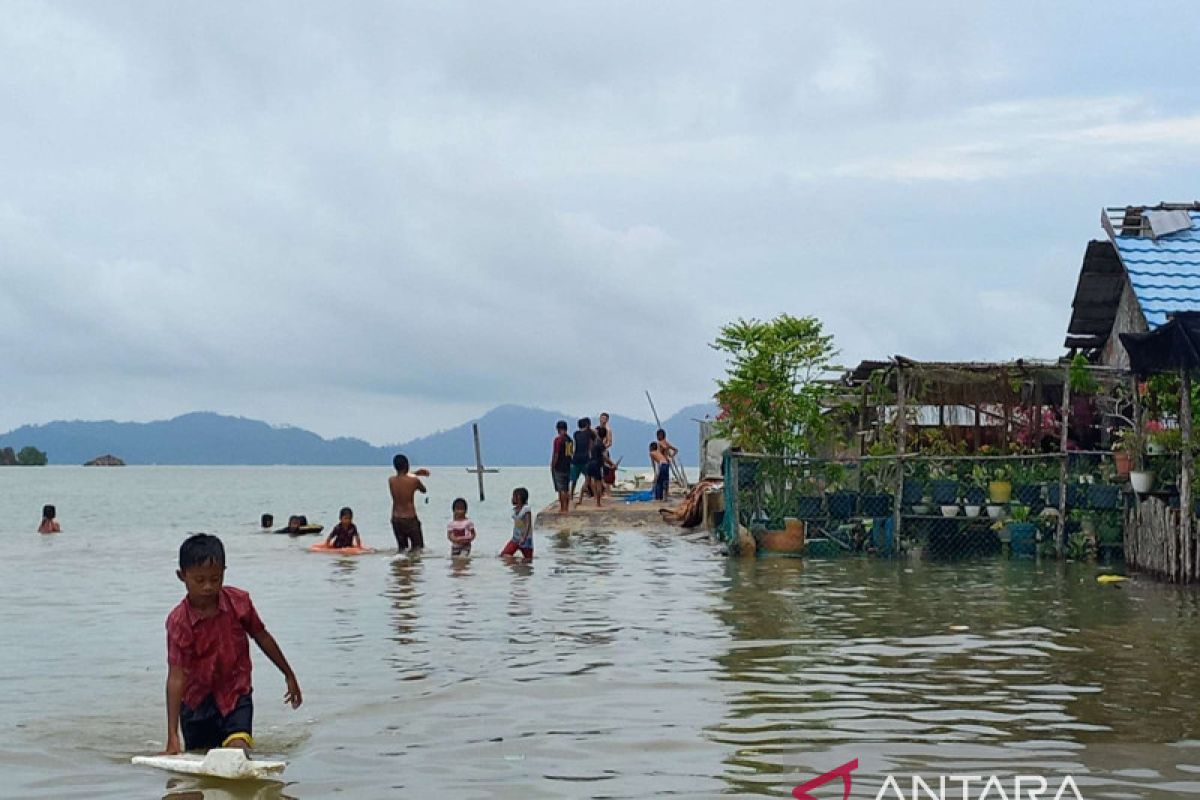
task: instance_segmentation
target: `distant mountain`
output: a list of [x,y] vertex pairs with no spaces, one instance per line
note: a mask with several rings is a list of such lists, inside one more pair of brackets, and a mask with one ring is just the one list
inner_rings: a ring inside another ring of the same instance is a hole
[[30,444],[46,452],[51,464],[82,464],[102,454],[110,453],[130,464],[206,465],[225,464],[267,465],[274,464],[319,464],[342,465],[382,463],[381,450],[359,439],[343,438],[328,440],[300,428],[271,426],[265,422],[198,411],[168,420],[145,423],[102,421],[59,421],[37,426],[25,426],[0,436],[0,447],[9,442]]
[[[485,465],[507,466],[548,464],[555,423],[560,419],[567,420],[571,432],[577,429],[577,418],[558,412],[513,405],[503,405],[492,410],[477,420],[399,445],[414,463],[431,464],[474,464],[474,456],[471,424],[479,423],[482,456]],[[632,467],[644,465],[649,468],[648,445],[654,438],[655,424],[614,414],[609,421],[615,438],[610,456],[615,460],[624,457],[623,464]],[[685,408],[663,422],[671,442],[680,449],[680,462],[686,464],[698,464],[698,428],[693,420],[715,415],[717,410],[713,404],[700,404]]]
[[[101,454],[112,453],[130,464],[199,465],[236,464],[243,465],[388,465],[396,452],[405,452],[415,464],[458,465],[474,463],[471,422],[402,444],[378,447],[356,438],[325,439],[307,430],[199,411],[168,420],[143,423],[104,421],[59,421],[42,425],[21,427],[0,436],[0,447],[33,446],[47,453],[51,464],[81,464]],[[484,464],[500,466],[537,465],[547,461],[556,420],[566,419],[574,431],[576,418],[540,409],[505,404],[478,418]],[[636,467],[647,462],[646,449],[654,434],[654,424],[614,415],[614,459],[624,456],[626,465]],[[716,413],[712,404],[688,407],[663,422],[674,444],[680,448],[681,462],[692,465],[697,462],[698,436],[694,420]]]

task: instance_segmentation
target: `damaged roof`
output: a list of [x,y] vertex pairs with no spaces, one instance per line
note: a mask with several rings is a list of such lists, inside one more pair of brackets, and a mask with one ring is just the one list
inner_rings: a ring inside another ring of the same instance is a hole
[[[1106,210],[1102,222],[1131,282],[1132,288],[1151,331],[1166,323],[1170,314],[1185,311],[1200,311],[1200,204],[1186,204],[1161,204],[1155,207],[1130,207]],[[1082,276],[1076,299],[1084,287]],[[1073,317],[1071,332],[1075,333]]]

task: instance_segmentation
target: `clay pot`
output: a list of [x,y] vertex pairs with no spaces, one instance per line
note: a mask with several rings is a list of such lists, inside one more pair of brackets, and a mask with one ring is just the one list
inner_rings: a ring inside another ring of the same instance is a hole
[[804,551],[806,536],[806,524],[801,520],[789,517],[785,519],[785,529],[781,531],[768,531],[761,538],[761,546],[764,551],[773,552],[798,553]]

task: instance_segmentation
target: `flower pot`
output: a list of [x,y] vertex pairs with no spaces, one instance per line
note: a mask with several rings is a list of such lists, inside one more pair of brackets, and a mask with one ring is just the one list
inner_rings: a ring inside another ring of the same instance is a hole
[[923,503],[919,503],[912,506],[912,510],[914,514],[919,515],[926,515],[930,513],[930,506]]
[[[1087,503],[1087,493],[1084,486],[1074,483],[1067,484],[1066,504],[1068,509],[1081,508]],[[1058,484],[1050,484],[1046,486],[1047,500],[1047,505],[1053,508],[1057,508],[1059,504],[1060,493]]]
[[874,494],[863,494],[861,498],[863,515],[867,517],[880,517],[891,516],[893,509],[893,495],[884,493],[878,493]]
[[929,484],[930,493],[932,500],[935,505],[943,505],[955,503],[958,497],[958,486],[957,481],[951,480],[940,479],[931,481]]
[[988,485],[988,490],[989,500],[994,504],[1002,504],[1010,502],[1012,491],[1012,485],[1010,481],[1004,480],[1002,481],[991,481]]
[[905,479],[903,483],[902,498],[903,505],[915,505],[920,504],[924,494],[924,486],[922,481],[913,479]]
[[987,508],[988,517],[992,519],[999,519],[1003,517],[1005,510],[1003,505],[989,504]]
[[1034,506],[1042,500],[1042,486],[1039,484],[1026,484],[1013,487],[1013,494],[1021,504],[1029,506]]
[[806,531],[805,523],[797,518],[787,517],[784,521],[784,529],[767,531],[761,538],[759,545],[763,550],[771,552],[802,553],[805,547]]
[[979,517],[983,506],[975,504],[969,504],[964,506],[965,515],[970,518],[975,518]]
[[1088,505],[1094,509],[1114,509],[1120,506],[1120,487],[1112,484],[1092,484],[1087,487],[1087,495]]
[[895,539],[890,523],[872,525],[871,534],[871,544],[878,555],[889,556],[894,554],[895,546]]
[[1012,555],[1016,557],[1034,557],[1036,553],[1036,525],[1032,523],[1010,523],[1006,526],[1010,536],[1010,543]]
[[1122,451],[1115,451],[1113,454],[1114,463],[1118,477],[1126,477],[1130,473],[1132,466],[1132,460],[1129,453]]
[[963,494],[963,499],[966,504],[982,506],[987,501],[987,495],[983,488],[975,486],[965,487]]
[[798,496],[796,499],[796,517],[802,519],[810,519],[822,516],[823,511],[822,506],[822,498],[819,496]]
[[1146,470],[1135,470],[1130,472],[1130,481],[1133,491],[1139,494],[1143,494],[1148,492],[1153,488],[1154,480],[1154,472]]
[[940,509],[943,517],[954,517],[958,515],[959,509],[958,505],[950,505],[941,505]]
[[846,519],[853,515],[857,507],[858,495],[856,492],[841,491],[832,493],[827,496],[827,502],[830,516],[836,519]]

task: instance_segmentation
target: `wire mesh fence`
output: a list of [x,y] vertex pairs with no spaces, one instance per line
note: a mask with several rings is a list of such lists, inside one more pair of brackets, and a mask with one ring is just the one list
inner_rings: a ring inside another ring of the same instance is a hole
[[772,457],[731,452],[725,460],[726,523],[722,533],[732,549],[753,548],[820,556],[861,553],[884,557],[904,555],[946,560],[984,556],[1092,558],[1113,559],[1122,555],[1124,510],[1131,496],[1110,452],[991,456],[891,456],[841,460]]

